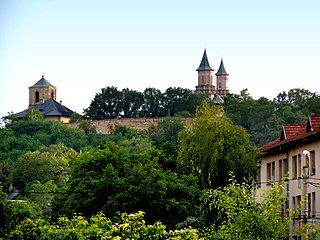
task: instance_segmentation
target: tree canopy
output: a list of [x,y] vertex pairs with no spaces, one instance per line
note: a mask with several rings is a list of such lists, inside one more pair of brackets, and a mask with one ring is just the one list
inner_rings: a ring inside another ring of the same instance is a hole
[[197,111],[196,117],[193,121],[191,130],[180,133],[179,139],[178,162],[182,170],[186,172],[191,172],[198,176],[202,188],[216,188],[227,184],[229,173],[234,172],[237,181],[242,182],[246,179],[254,178],[256,173],[256,169],[258,162],[258,155],[254,146],[250,141],[247,133],[244,128],[239,127],[233,124],[228,118],[224,116],[222,108],[218,107],[211,107],[205,102]]
[[178,87],[179,88],[169,88],[163,93],[158,89],[149,87],[142,92],[140,92],[128,89],[119,90],[115,87],[107,87],[101,89],[101,92],[96,94],[89,107],[84,110],[84,114],[89,118],[94,120],[118,118],[121,117],[129,118],[140,117],[160,117],[173,116],[181,112],[188,112],[190,115],[195,114],[196,108],[202,101],[209,99],[207,95],[202,93],[193,93],[191,90]]

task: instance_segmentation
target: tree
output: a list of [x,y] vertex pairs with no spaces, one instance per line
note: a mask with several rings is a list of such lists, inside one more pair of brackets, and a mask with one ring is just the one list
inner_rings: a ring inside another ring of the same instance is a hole
[[178,87],[179,88],[172,88],[170,87],[165,91],[164,96],[164,106],[165,112],[167,112],[169,117],[175,115],[176,113],[189,110],[188,107],[190,103],[192,92],[191,90]]
[[229,119],[224,116],[221,108],[217,107],[211,107],[205,102],[198,110],[195,118],[193,122],[191,131],[184,131],[180,133],[179,138],[178,164],[184,172],[191,172],[198,176],[202,188],[215,188],[226,185],[230,171],[234,173],[237,181],[242,182],[255,176],[258,162],[258,155],[255,148],[249,139],[248,135],[244,129],[233,124]]
[[96,93],[96,94],[89,107],[85,109],[84,108],[84,112],[85,116],[91,119],[95,120],[106,119],[110,119],[119,117],[122,110],[123,110],[121,105],[122,97],[122,93],[115,87],[105,87],[107,88],[102,88],[100,93]]
[[59,145],[52,145],[43,149],[32,152],[28,152],[21,156],[16,164],[12,174],[12,183],[14,187],[23,192],[29,184],[33,184],[36,180],[43,184],[51,180],[59,187],[64,186],[66,182],[68,177],[69,165],[69,159],[71,155],[75,155],[75,152],[61,144]]
[[43,116],[39,110],[37,110],[30,108],[32,109],[29,109],[24,117],[24,120],[29,121],[44,121],[44,117]]
[[[283,213],[283,207],[286,203],[285,186],[281,185],[274,185],[262,196],[260,202],[254,198],[252,186],[247,184],[240,184],[232,179],[227,186],[213,190],[208,191],[204,197],[203,212],[207,222],[212,226],[210,234],[212,239],[231,240],[254,239],[266,240],[271,239],[285,239],[289,238],[291,219],[289,213]],[[210,212],[214,212],[213,216]]]
[[178,223],[185,220],[189,215],[195,215],[201,193],[196,184],[197,180],[193,175],[189,175],[178,177],[175,173],[168,171],[163,171],[162,167],[158,164],[159,152],[153,149],[139,153],[133,151],[129,148],[116,145],[113,143],[109,143],[104,146],[100,146],[99,149],[93,149],[80,155],[71,162],[72,169],[68,187],[65,191],[54,200],[53,209],[53,217],[63,214],[72,215],[72,213],[80,213],[86,216],[90,216],[102,211],[111,218],[117,211],[130,213],[131,212],[142,211],[146,212],[146,220],[149,224],[160,220],[170,228],[172,228]]
[[159,222],[152,225],[146,225],[143,212],[139,211],[139,212],[131,214],[122,213],[117,220],[111,220],[100,213],[89,218],[85,218],[81,216],[74,216],[70,219],[63,217],[59,218],[57,223],[50,225],[41,219],[33,221],[29,219],[21,223],[16,230],[11,232],[7,239],[70,239],[140,239],[151,239],[158,240],[167,239],[172,240],[187,239],[192,240],[201,239],[198,231],[194,229],[188,229],[172,231],[167,231],[166,226]]
[[163,106],[163,95],[160,90],[153,88],[146,88],[143,93],[144,98],[144,102],[142,106],[142,111],[144,116],[147,117],[159,117],[166,116],[166,113],[164,113]]
[[152,125],[147,131],[148,136],[152,139],[156,147],[160,148],[165,142],[169,142],[177,146],[178,144],[178,133],[185,129],[184,123],[182,118],[174,117],[167,117],[162,120],[158,122],[157,126]]
[[130,90],[127,88],[122,90],[122,103],[123,117],[129,118],[133,118],[139,116],[140,112],[142,106],[144,101],[143,94],[139,92],[134,90]]

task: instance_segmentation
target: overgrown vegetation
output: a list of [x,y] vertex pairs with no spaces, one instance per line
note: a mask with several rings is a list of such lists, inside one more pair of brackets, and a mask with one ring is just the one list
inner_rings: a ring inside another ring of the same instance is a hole
[[[9,239],[207,239],[278,239],[288,237],[291,219],[290,212],[283,216],[283,204],[286,200],[282,186],[274,186],[260,202],[255,201],[253,196],[256,167],[258,156],[250,138],[260,145],[278,134],[280,125],[285,122],[299,122],[305,118],[306,114],[317,113],[315,108],[309,106],[310,101],[317,106],[318,95],[304,90],[294,90],[281,94],[273,101],[263,98],[254,101],[245,89],[240,95],[230,94],[225,99],[225,110],[205,103],[198,109],[190,129],[185,128],[182,119],[178,117],[164,118],[157,126],[153,126],[145,132],[122,126],[116,128],[111,135],[98,134],[90,122],[78,116],[79,129],[72,129],[59,122],[46,122],[37,111],[31,111],[22,121],[10,116],[6,118],[5,127],[0,129],[0,238]],[[153,113],[148,116],[156,116],[162,107],[151,108],[160,95],[158,91],[148,89],[148,104]],[[163,106],[177,107],[172,113],[183,116],[188,116],[194,112],[181,108],[178,101]],[[299,234],[309,234],[309,239],[317,239],[320,232],[307,226]],[[133,117],[137,113],[129,113],[134,107],[125,104],[128,116]],[[169,89],[166,96],[175,96],[175,89]],[[19,201],[8,201],[8,194],[16,195],[13,199]],[[131,94],[129,90],[122,91]]]

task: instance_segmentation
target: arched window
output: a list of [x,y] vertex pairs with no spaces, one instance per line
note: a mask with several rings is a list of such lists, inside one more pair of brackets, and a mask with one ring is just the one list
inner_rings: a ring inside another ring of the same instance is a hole
[[54,91],[52,91],[51,94],[51,99],[55,100],[54,99]]
[[39,96],[39,92],[37,90],[35,93],[35,101],[36,103],[39,102],[40,98]]

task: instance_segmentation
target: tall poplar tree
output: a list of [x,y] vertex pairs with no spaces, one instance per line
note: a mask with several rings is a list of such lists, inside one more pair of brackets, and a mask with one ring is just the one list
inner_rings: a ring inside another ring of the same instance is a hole
[[229,119],[225,117],[222,108],[215,106],[211,107],[208,103],[204,103],[197,111],[196,117],[193,122],[191,131],[186,130],[180,133],[179,140],[178,164],[180,169],[185,172],[191,172],[198,176],[201,188],[215,188],[227,185],[230,172],[233,172],[237,181],[240,182],[255,176],[258,162],[258,154],[254,146],[250,141],[247,133],[244,128],[234,125]]

